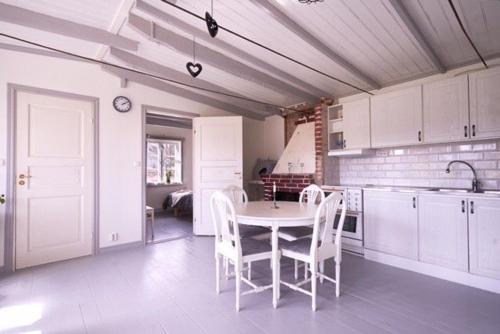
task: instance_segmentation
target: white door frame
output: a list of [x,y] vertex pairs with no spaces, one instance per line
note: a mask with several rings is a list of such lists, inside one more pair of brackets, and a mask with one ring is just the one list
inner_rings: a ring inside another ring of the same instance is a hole
[[16,167],[15,163],[16,159],[16,96],[18,92],[24,92],[73,99],[87,101],[93,104],[94,119],[93,126],[94,154],[94,204],[94,223],[92,227],[93,242],[92,255],[97,255],[99,251],[99,155],[99,138],[98,134],[99,124],[99,99],[94,97],[34,87],[8,83],[7,86],[7,148],[7,180],[5,226],[5,243],[4,264],[3,271],[10,272],[15,271],[15,204],[16,194],[15,190],[16,174]]
[[[141,114],[142,123],[141,146],[141,150],[142,161],[141,165],[142,169],[141,177],[142,191],[141,195],[142,199],[142,241],[143,245],[146,245],[147,238],[146,237],[146,186],[147,188],[146,179],[146,170],[147,166],[146,151],[146,116],[149,111],[155,111],[173,115],[174,116],[182,117],[187,118],[193,118],[200,117],[200,114],[165,108],[144,104],[141,106],[142,116]],[[183,147],[183,158],[185,156]],[[183,167],[183,175],[184,173],[184,165]]]

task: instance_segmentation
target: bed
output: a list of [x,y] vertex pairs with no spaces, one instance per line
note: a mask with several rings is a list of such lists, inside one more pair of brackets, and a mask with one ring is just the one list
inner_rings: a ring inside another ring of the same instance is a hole
[[183,213],[187,213],[192,214],[193,208],[193,192],[187,188],[182,190],[176,191],[168,194],[163,203],[163,210],[173,210],[174,214],[176,217]]

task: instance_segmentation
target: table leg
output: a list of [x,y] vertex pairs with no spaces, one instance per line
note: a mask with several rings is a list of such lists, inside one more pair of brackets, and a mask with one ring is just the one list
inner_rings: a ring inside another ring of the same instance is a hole
[[272,228],[272,250],[273,266],[272,270],[273,284],[273,308],[277,308],[278,301],[279,297],[279,287],[280,289],[279,274],[280,267],[279,263],[278,240],[278,225],[275,223],[273,223]]

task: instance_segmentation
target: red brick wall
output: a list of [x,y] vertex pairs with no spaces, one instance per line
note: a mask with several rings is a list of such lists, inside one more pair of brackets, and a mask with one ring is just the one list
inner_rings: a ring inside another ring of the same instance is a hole
[[272,174],[270,175],[262,176],[262,181],[264,182],[265,196],[265,200],[272,200],[272,194],[273,182],[276,182],[277,191],[284,192],[288,192],[297,193],[303,191],[301,190],[314,182],[314,175],[310,174]]
[[322,98],[320,103],[314,108],[315,122],[315,162],[316,166],[315,171],[315,183],[319,185],[324,184],[324,180],[325,152],[327,152],[327,144],[328,142],[327,137],[328,133],[327,128],[327,107],[333,104],[333,100],[329,99]]

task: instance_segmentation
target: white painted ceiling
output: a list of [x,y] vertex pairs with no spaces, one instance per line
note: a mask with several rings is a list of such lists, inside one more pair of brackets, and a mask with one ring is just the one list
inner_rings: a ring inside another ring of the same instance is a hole
[[[362,72],[384,86],[439,72],[432,60],[388,0],[330,0],[310,5],[301,4],[296,0],[267,0],[279,8],[302,27]],[[370,85],[327,56],[282,24],[254,1],[246,0],[214,0],[214,16],[220,25],[224,26],[311,66],[365,89],[371,89]],[[111,31],[139,42],[139,50],[134,54],[185,73],[185,62],[193,60],[167,45],[154,42],[125,23],[117,27],[116,23],[124,9],[133,4],[133,0],[0,0],[0,2],[24,8],[41,13]],[[441,63],[448,69],[479,61],[458,25],[447,0],[399,0],[401,4]],[[467,30],[480,51],[487,59],[500,56],[500,0],[453,0]],[[291,62],[220,30],[217,38],[251,54],[256,57],[335,97],[345,96],[357,92],[351,88]],[[302,102],[303,98],[252,81],[204,63],[203,71],[199,78],[244,96],[280,105],[289,105]],[[69,51],[92,57],[105,55],[103,59],[119,63],[100,45],[0,21],[0,31]],[[199,34],[207,34],[205,23],[158,0],[144,0],[157,8],[176,17],[198,29]],[[245,64],[303,90],[307,89],[267,71],[257,65],[230,52],[198,38],[197,43],[221,52]],[[176,0],[177,4],[201,15],[210,10],[210,0]],[[132,12],[192,40],[192,35],[167,22],[132,7]],[[2,37],[0,42],[18,44]],[[251,104],[237,102],[244,107],[252,108]]]

